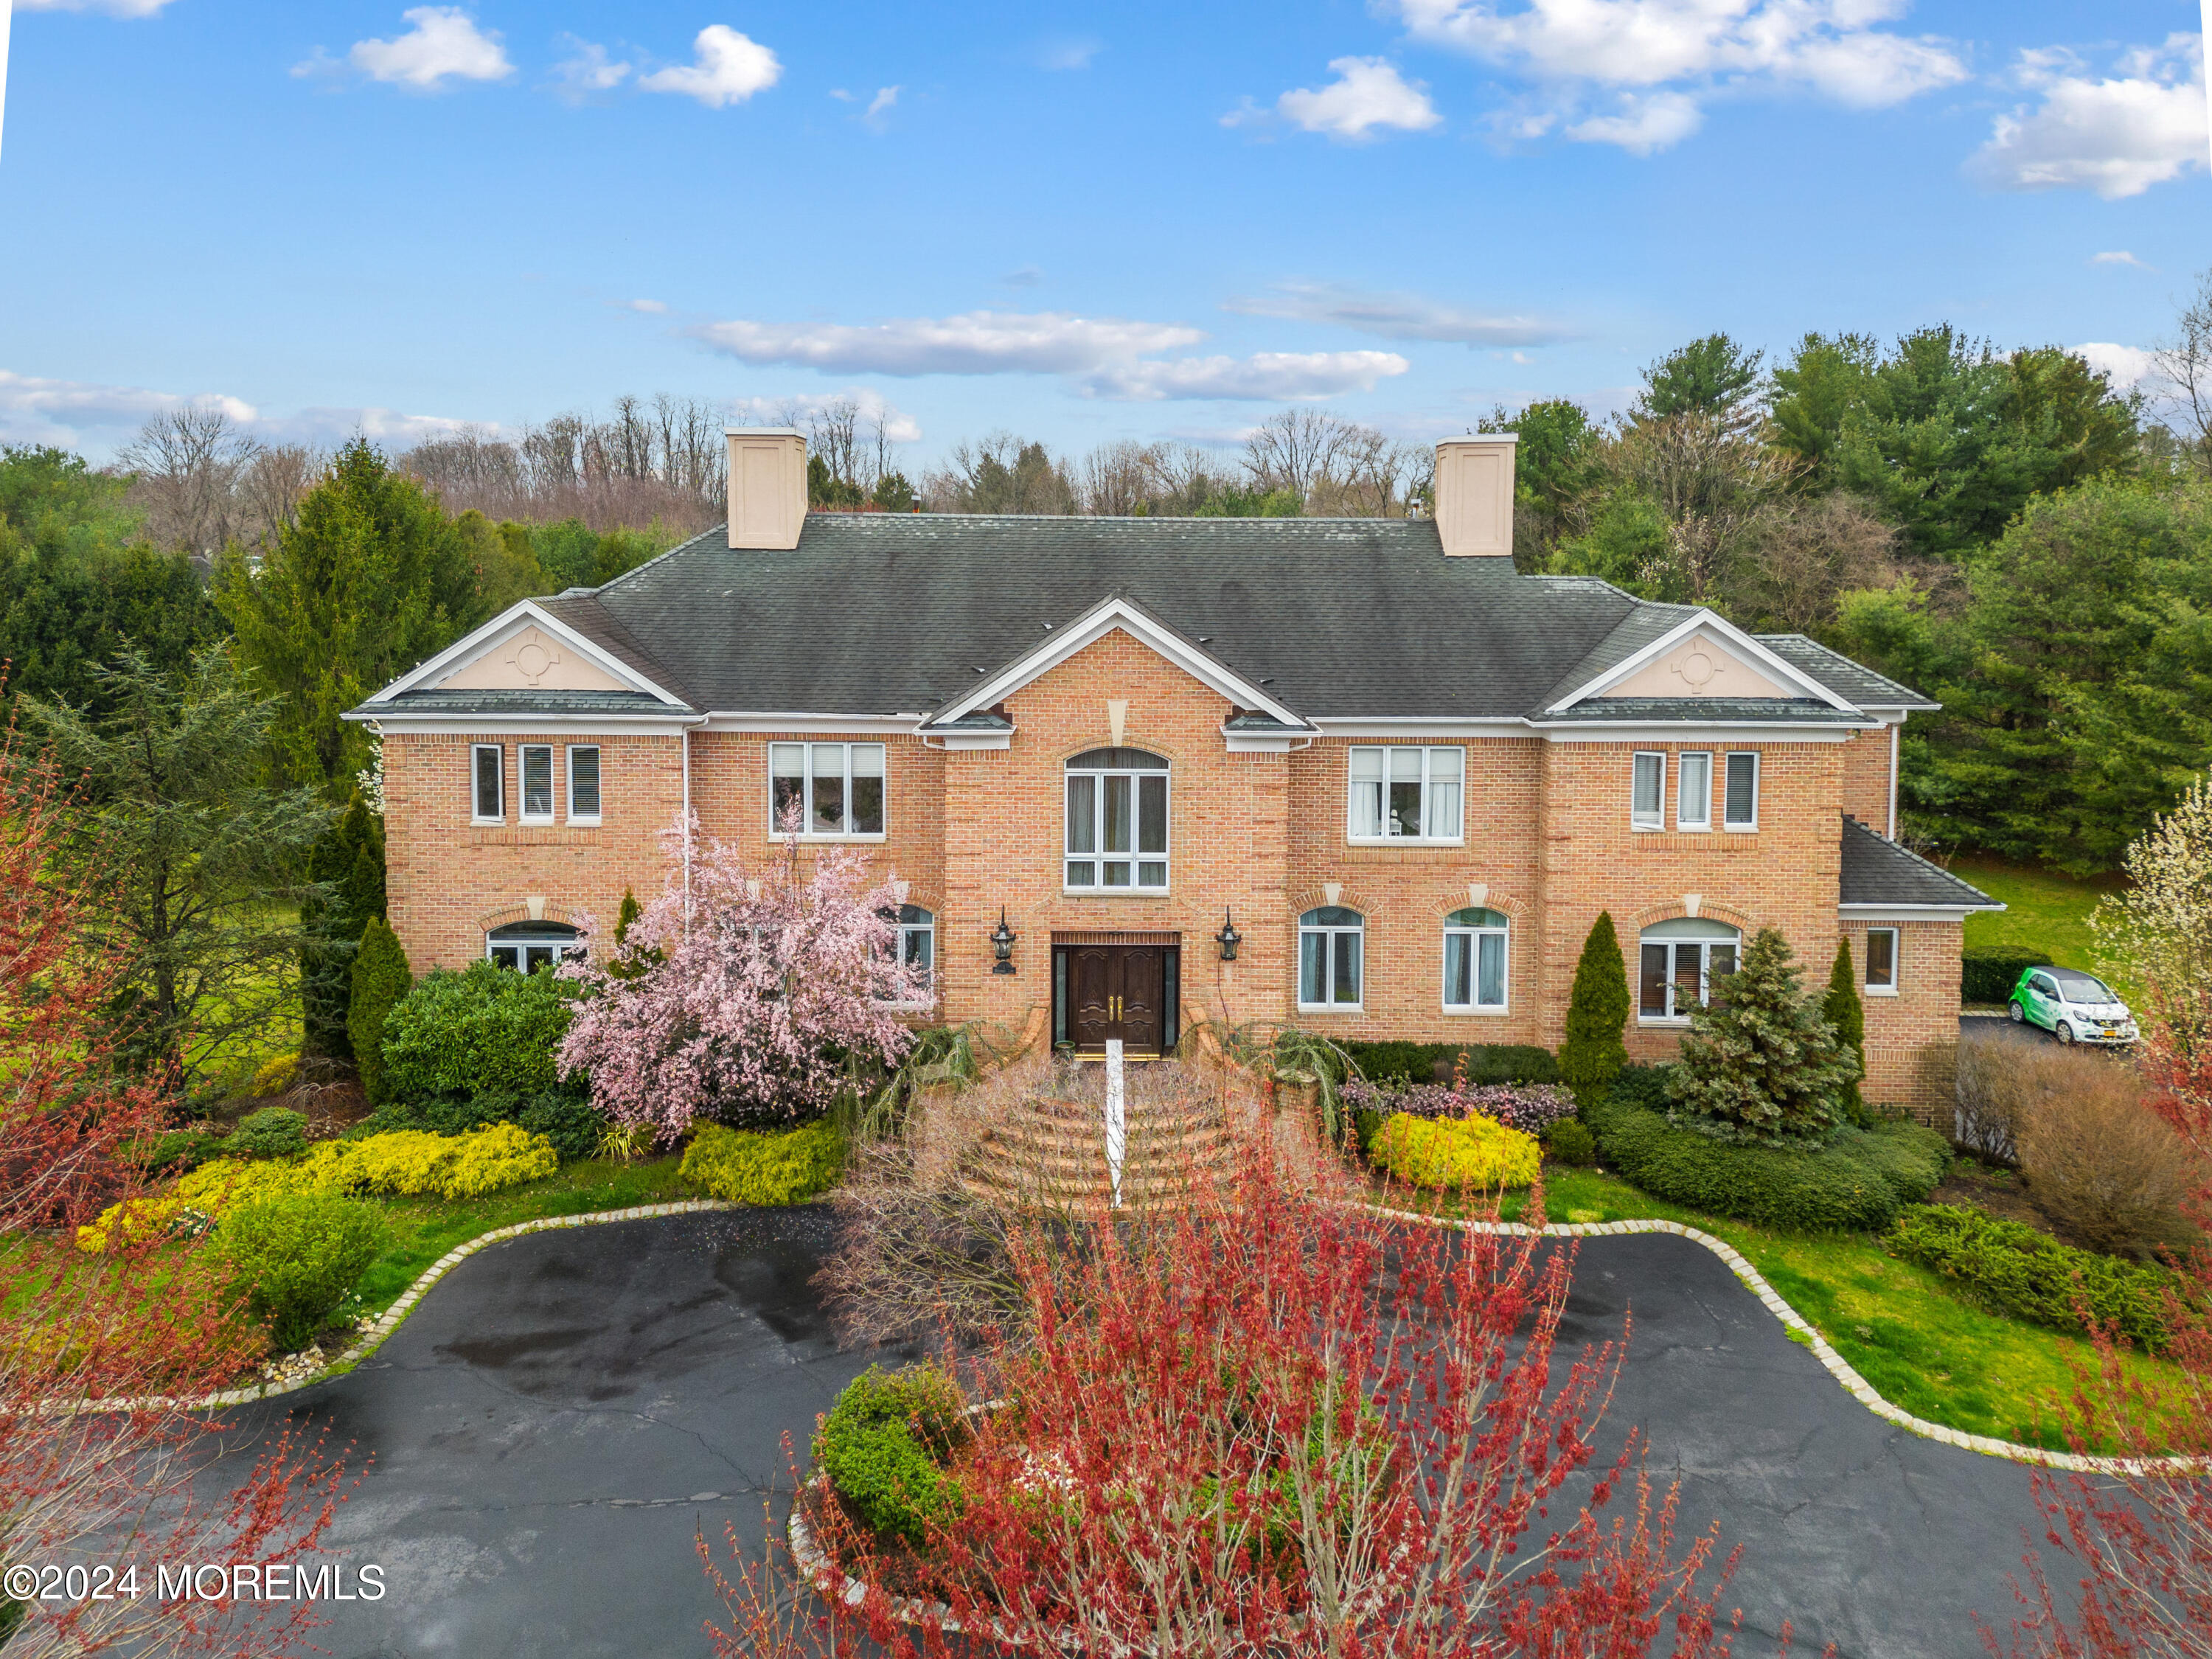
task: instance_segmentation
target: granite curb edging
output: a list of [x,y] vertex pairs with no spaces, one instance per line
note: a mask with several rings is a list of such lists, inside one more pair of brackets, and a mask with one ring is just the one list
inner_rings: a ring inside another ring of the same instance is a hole
[[1920,1418],[1885,1400],[1814,1328],[1784,1301],[1747,1258],[1723,1240],[1688,1224],[1658,1219],[1548,1224],[1540,1230],[1518,1223],[1463,1220],[1423,1215],[1380,1206],[1366,1206],[1370,1213],[1434,1226],[1502,1236],[1581,1238],[1661,1233],[1680,1237],[1711,1250],[1851,1395],[1875,1415],[1921,1437],[1985,1455],[2070,1472],[2117,1475],[2203,1474],[2203,1461],[2183,1455],[2153,1458],[2109,1458],[2052,1450],[1960,1431]]
[[726,1201],[703,1199],[537,1218],[489,1231],[453,1248],[425,1269],[343,1353],[313,1373],[287,1381],[262,1382],[179,1401],[161,1397],[91,1401],[75,1408],[86,1413],[153,1408],[216,1409],[252,1403],[313,1386],[368,1357],[401,1325],[423,1296],[459,1263],[484,1249],[531,1233],[691,1213],[734,1210],[744,1206]]

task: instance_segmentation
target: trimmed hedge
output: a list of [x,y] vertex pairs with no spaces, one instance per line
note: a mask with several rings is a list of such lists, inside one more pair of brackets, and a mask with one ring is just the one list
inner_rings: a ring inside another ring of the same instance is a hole
[[1962,956],[1961,1004],[1994,1004],[2007,1002],[2022,972],[2049,962],[2048,957],[1989,951],[1968,951]]
[[1881,1242],[1887,1252],[1958,1282],[1993,1310],[2062,1330],[2084,1332],[2081,1304],[2095,1324],[2111,1324],[2145,1350],[2160,1350],[2168,1339],[2166,1297],[2175,1281],[2170,1271],[2070,1247],[2018,1222],[1999,1219],[1966,1206],[1923,1205],[1906,1207]]
[[1468,1055],[1466,1079],[1469,1085],[1558,1083],[1560,1073],[1551,1051],[1533,1045],[1351,1041],[1340,1045],[1369,1081],[1380,1084],[1399,1079],[1416,1084],[1450,1082],[1460,1054]]
[[823,1420],[814,1442],[814,1461],[862,1522],[881,1537],[899,1539],[919,1547],[927,1541],[930,1528],[956,1518],[962,1503],[959,1487],[942,1471],[941,1462],[969,1436],[959,1390],[942,1371],[923,1364],[889,1372],[873,1365],[846,1388]]
[[1544,1135],[1545,1153],[1556,1163],[1568,1167],[1587,1167],[1596,1162],[1596,1143],[1589,1130],[1579,1119],[1569,1118],[1553,1124]]
[[531,1096],[553,1092],[560,1086],[554,1054],[571,1021],[571,986],[548,971],[523,974],[479,961],[461,972],[435,969],[415,984],[386,1016],[383,1036],[384,1084],[388,1099],[410,1103],[490,1092]]
[[1721,1142],[1670,1124],[1664,1115],[1666,1067],[1628,1067],[1605,1103],[1583,1111],[1608,1163],[1633,1184],[1659,1197],[1713,1213],[1775,1226],[1820,1231],[1883,1231],[1905,1205],[1922,1203],[1941,1180],[1949,1159],[1948,1146],[1936,1132],[1905,1120],[1884,1120],[1872,1129],[1841,1128],[1818,1151],[1797,1151]]
[[758,1205],[787,1205],[807,1201],[834,1185],[842,1172],[845,1151],[843,1138],[834,1123],[826,1119],[784,1133],[736,1130],[712,1123],[698,1127],[679,1167],[679,1177],[726,1201]]

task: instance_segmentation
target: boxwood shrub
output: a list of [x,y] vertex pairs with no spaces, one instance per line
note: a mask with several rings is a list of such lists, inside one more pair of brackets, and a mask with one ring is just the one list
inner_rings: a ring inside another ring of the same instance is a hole
[[481,961],[459,972],[435,969],[420,981],[392,1007],[384,1024],[385,1087],[390,1100],[416,1103],[439,1097],[465,1098],[483,1092],[538,1097],[559,1088],[554,1054],[571,1020],[570,986],[546,971],[522,974]]
[[1966,1004],[1993,1004],[2007,1002],[2022,972],[2049,961],[2045,957],[1995,951],[1969,951],[1962,956],[1961,1001]]
[[382,1248],[386,1233],[381,1218],[371,1206],[328,1193],[291,1193],[269,1196],[228,1212],[221,1221],[216,1244],[230,1273],[234,1291],[244,1297],[251,1311],[268,1322],[274,1345],[287,1352],[304,1346],[340,1306]]
[[2095,1323],[2112,1325],[2145,1349],[2161,1349],[2168,1337],[2166,1296],[2175,1282],[2170,1271],[2068,1246],[2019,1222],[2000,1219],[1966,1206],[1917,1205],[1905,1208],[1881,1242],[1889,1253],[1951,1279],[1993,1310],[2062,1330],[2083,1331],[2082,1305]]
[[263,1108],[246,1115],[233,1132],[225,1148],[226,1154],[254,1157],[290,1157],[306,1151],[308,1121],[305,1114],[288,1108]]
[[732,1202],[758,1205],[787,1205],[806,1201],[833,1186],[842,1170],[845,1146],[836,1124],[826,1119],[785,1132],[736,1130],[717,1124],[703,1124],[696,1131],[679,1167],[679,1176],[713,1195]]
[[962,1498],[957,1484],[945,1474],[942,1464],[969,1434],[957,1386],[935,1367],[915,1365],[888,1372],[874,1365],[848,1386],[822,1423],[814,1443],[814,1462],[863,1522],[882,1537],[921,1546],[933,1526],[941,1526],[957,1516]]
[[1583,1114],[1608,1164],[1635,1185],[1659,1197],[1719,1215],[1789,1228],[1881,1232],[1905,1205],[1923,1202],[1942,1178],[1950,1153],[1938,1133],[1911,1121],[1885,1119],[1871,1129],[1844,1128],[1818,1151],[1790,1151],[1720,1142],[1668,1123],[1664,1115],[1665,1067],[1631,1067],[1625,1070],[1607,1099]]
[[1560,1077],[1556,1060],[1549,1051],[1534,1045],[1472,1045],[1455,1042],[1352,1042],[1340,1045],[1370,1082],[1407,1081],[1417,1084],[1450,1081],[1460,1054],[1468,1055],[1466,1079],[1470,1085],[1557,1083]]

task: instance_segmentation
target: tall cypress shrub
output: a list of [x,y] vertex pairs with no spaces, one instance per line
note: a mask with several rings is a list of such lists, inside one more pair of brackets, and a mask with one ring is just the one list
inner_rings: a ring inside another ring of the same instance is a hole
[[1626,1062],[1624,1034],[1631,1004],[1623,956],[1609,910],[1600,914],[1585,942],[1575,975],[1559,1060],[1561,1077],[1583,1104],[1602,1098]]
[[305,940],[301,953],[304,1051],[343,1060],[353,1054],[348,1033],[351,963],[368,921],[383,915],[386,908],[386,856],[382,822],[356,789],[348,807],[310,852],[308,875],[319,890],[300,906]]
[[1840,939],[1822,1009],[1823,1015],[1834,1029],[1838,1047],[1856,1061],[1858,1071],[1844,1086],[1839,1099],[1845,1118],[1858,1122],[1868,1117],[1858,1079],[1865,1074],[1864,1010],[1857,988],[1848,937]]
[[351,966],[348,1030],[358,1069],[371,1105],[383,1105],[388,1095],[382,1048],[382,1035],[389,1012],[412,988],[411,969],[396,934],[381,915],[367,923]]

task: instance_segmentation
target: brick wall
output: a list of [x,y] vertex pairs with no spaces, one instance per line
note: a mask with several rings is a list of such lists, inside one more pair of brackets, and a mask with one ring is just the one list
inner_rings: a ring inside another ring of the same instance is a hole
[[[1936,1122],[1942,1102],[1942,1082],[1929,1061],[1959,1037],[1961,927],[1956,921],[1845,922],[1842,925],[1860,981],[1865,1014],[1866,1077],[1862,1085],[1863,1097],[1872,1104],[1905,1107],[1923,1120],[1948,1129],[1948,1121]],[[1896,995],[1869,994],[1864,988],[1865,933],[1869,925],[1899,928],[1899,987]]]
[[1841,810],[1881,835],[1888,834],[1893,757],[1893,727],[1851,732],[1843,745]]

